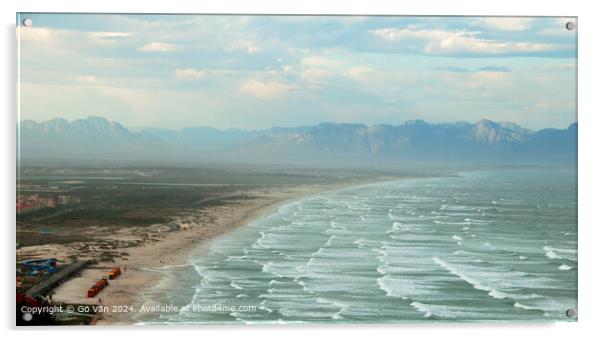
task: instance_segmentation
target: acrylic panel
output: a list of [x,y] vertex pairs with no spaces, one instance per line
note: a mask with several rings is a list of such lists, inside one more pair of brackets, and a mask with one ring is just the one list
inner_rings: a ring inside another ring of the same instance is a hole
[[17,325],[204,324],[308,324],[577,321],[577,17],[521,17],[89,14],[17,13],[18,69],[16,267]]

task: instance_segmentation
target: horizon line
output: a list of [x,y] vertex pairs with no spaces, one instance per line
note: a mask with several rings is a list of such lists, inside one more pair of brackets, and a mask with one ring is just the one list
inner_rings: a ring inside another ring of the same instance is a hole
[[207,125],[193,125],[177,128],[167,128],[149,125],[145,126],[140,126],[126,125],[118,121],[110,119],[106,117],[97,115],[90,115],[85,117],[72,119],[72,120],[62,117],[57,117],[42,121],[31,119],[23,119],[17,122],[17,126],[26,121],[31,121],[38,124],[42,124],[56,120],[63,120],[70,123],[80,120],[101,119],[111,123],[116,123],[127,129],[157,129],[175,131],[181,131],[190,128],[209,128],[221,131],[235,130],[248,131],[259,131],[277,128],[293,128],[312,127],[326,124],[341,125],[357,125],[366,127],[385,126],[397,127],[406,125],[413,122],[423,122],[430,125],[456,124],[461,123],[475,125],[483,121],[493,122],[498,124],[509,123],[513,124],[521,128],[533,131],[538,131],[548,129],[569,129],[573,124],[578,124],[577,120],[570,123],[564,128],[556,127],[546,127],[535,129],[525,127],[515,122],[507,120],[493,120],[485,118],[472,122],[465,120],[461,120],[442,122],[431,122],[420,118],[407,120],[398,124],[386,123],[367,124],[359,122],[344,122],[324,121],[299,125],[284,126],[274,125],[270,127],[262,128],[252,128],[248,129],[236,127],[220,128]]

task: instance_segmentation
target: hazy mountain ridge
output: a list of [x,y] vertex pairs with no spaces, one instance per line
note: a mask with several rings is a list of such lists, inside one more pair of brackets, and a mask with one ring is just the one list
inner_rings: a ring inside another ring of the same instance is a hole
[[158,150],[170,148],[163,140],[145,132],[132,132],[117,122],[111,122],[102,117],[91,116],[85,119],[78,119],[70,122],[62,118],[57,118],[44,122],[39,123],[31,120],[22,121],[17,131],[17,136],[23,157],[40,158],[47,158],[54,155],[60,158],[113,158],[118,159],[127,158],[132,155],[148,157],[153,156]]
[[236,129],[220,130],[209,127],[193,127],[176,130],[156,128],[126,128],[120,124],[98,116],[70,121],[60,118],[40,123],[29,120],[22,121],[20,127],[21,155],[25,158],[84,158],[133,159],[212,161],[307,164],[308,165],[358,163],[406,163],[410,162],[443,164],[451,163],[508,164],[546,164],[551,163],[570,164],[576,162],[577,124],[572,124],[566,129],[546,129],[535,131],[524,128],[512,122],[496,122],[484,119],[475,123],[461,122],[432,124],[422,120],[414,120],[395,126],[384,124],[369,126],[361,124],[322,123],[317,125],[296,127],[274,127],[270,129],[253,131]]

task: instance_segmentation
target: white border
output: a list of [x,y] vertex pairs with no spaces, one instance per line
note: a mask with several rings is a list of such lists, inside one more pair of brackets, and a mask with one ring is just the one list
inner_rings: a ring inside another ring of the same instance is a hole
[[93,3],[64,0],[55,0],[51,2],[40,0],[23,0],[18,6],[18,11],[25,12],[29,11],[72,12],[114,12],[179,13],[238,13],[281,14],[371,14],[426,15],[525,15],[576,16],[579,7],[575,2],[546,1],[545,5],[517,0],[506,0],[486,4],[482,1],[474,0],[453,1],[443,0],[417,1],[410,3],[400,3],[395,4],[391,1],[379,0],[366,1],[338,0],[323,1],[315,0],[300,1],[260,0],[251,1],[245,0],[202,1],[176,0],[139,3],[128,1],[105,1]]
[[[538,336],[563,339],[585,336],[599,331],[598,326],[601,277],[599,268],[601,229],[598,195],[602,170],[598,145],[602,145],[600,138],[601,114],[599,87],[601,54],[599,44],[602,19],[595,6],[585,1],[553,1],[531,2],[520,0],[477,1],[473,0],[446,0],[398,2],[379,0],[364,1],[338,0],[323,1],[315,0],[226,0],[210,2],[189,0],[145,1],[104,0],[95,2],[60,0],[23,0],[17,3],[10,1],[1,1],[2,13],[2,101],[4,108],[2,116],[2,187],[1,204],[3,221],[0,227],[3,232],[3,259],[1,299],[5,303],[0,309],[2,331],[18,331],[17,335],[27,337],[45,336],[47,331],[52,335],[60,335],[66,338],[81,338],[81,331],[87,330],[86,336],[92,338],[119,335],[115,330],[135,331],[153,338],[163,337],[173,331],[181,337],[214,337],[247,336],[265,338],[288,336],[295,338],[318,335],[323,335],[350,338],[390,336],[464,338],[500,338]],[[111,328],[65,328],[37,329],[25,331],[14,327],[14,286],[11,281],[14,277],[14,223],[16,94],[16,43],[14,26],[17,12],[108,12],[195,13],[377,14],[432,15],[528,15],[579,16],[579,21],[579,169],[579,323],[495,325],[438,324],[420,325],[382,325],[254,327],[224,327],[218,326],[185,328],[179,327],[147,327]]]

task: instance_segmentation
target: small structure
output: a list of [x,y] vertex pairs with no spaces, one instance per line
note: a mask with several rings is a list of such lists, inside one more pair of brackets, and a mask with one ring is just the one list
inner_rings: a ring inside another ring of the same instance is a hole
[[40,274],[46,275],[57,272],[56,264],[58,259],[54,258],[50,258],[48,259],[40,259],[22,260],[19,264],[21,271],[30,276],[36,276]]
[[68,205],[70,202],[71,201],[69,196],[63,195],[59,195],[58,198],[58,204],[61,205]]
[[55,273],[47,275],[49,276],[41,282],[35,285],[26,291],[24,295],[31,297],[35,297],[39,295],[42,295],[64,281],[72,275],[80,271],[87,266],[90,262],[88,259],[83,261],[77,261],[59,270]]
[[88,298],[92,298],[102,291],[105,287],[109,285],[109,283],[107,279],[103,278],[99,280],[92,286],[92,287],[88,289],[87,296]]
[[182,230],[182,225],[176,222],[170,222],[168,225],[169,231],[172,232],[178,232]]
[[117,278],[121,273],[121,269],[118,267],[113,267],[108,273],[109,280],[113,280]]

